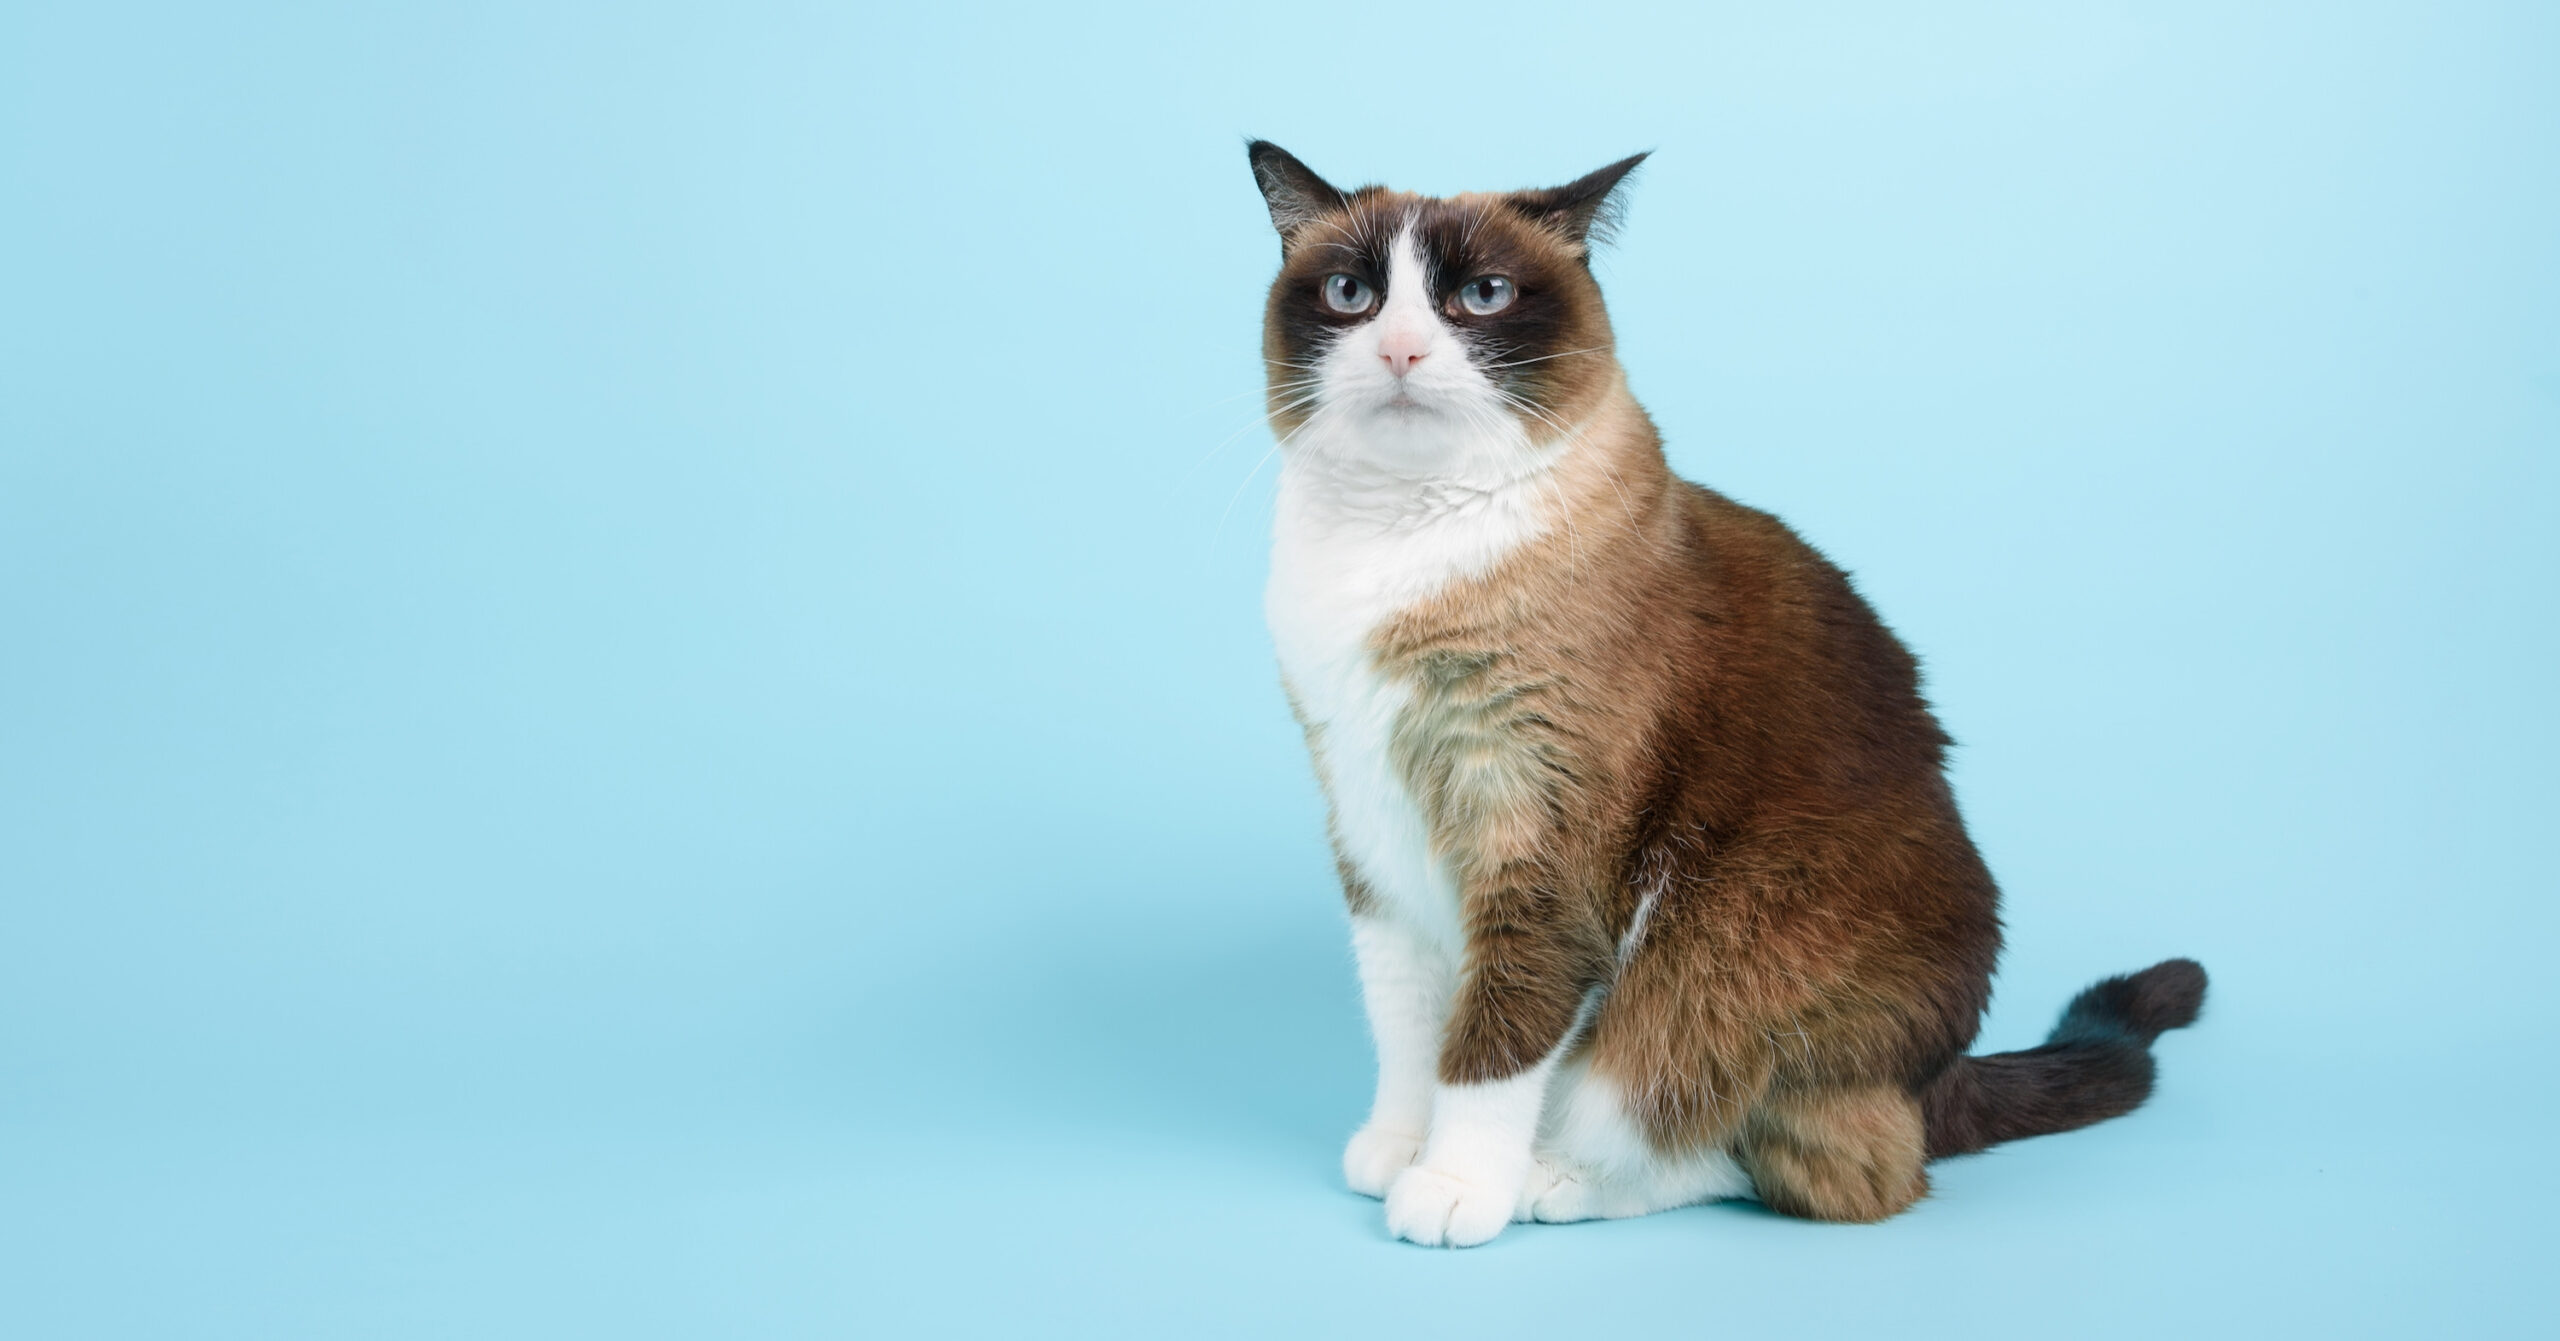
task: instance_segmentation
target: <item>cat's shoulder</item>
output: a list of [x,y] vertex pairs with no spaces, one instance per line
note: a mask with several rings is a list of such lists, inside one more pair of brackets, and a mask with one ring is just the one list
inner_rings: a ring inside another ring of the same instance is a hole
[[1774,513],[1741,502],[1708,486],[1685,479],[1675,479],[1672,492],[1683,545],[1702,559],[1728,562],[1749,561],[1784,567],[1812,564],[1822,570],[1838,571],[1818,549]]

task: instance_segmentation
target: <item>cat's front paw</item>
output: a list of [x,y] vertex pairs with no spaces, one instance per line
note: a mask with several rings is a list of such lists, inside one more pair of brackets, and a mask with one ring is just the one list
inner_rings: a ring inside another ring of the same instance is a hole
[[1404,1132],[1371,1123],[1354,1134],[1344,1150],[1343,1167],[1345,1180],[1351,1191],[1373,1198],[1383,1198],[1398,1175],[1415,1162],[1423,1141],[1421,1134]]
[[1394,1236],[1422,1246],[1471,1247],[1493,1239],[1511,1221],[1518,1195],[1517,1189],[1485,1186],[1426,1166],[1413,1166],[1398,1175],[1386,1195],[1386,1225]]

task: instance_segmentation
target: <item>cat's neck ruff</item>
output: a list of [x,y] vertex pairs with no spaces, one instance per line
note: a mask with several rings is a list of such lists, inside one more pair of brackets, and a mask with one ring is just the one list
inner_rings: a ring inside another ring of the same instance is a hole
[[1443,527],[1466,527],[1552,493],[1554,469],[1571,448],[1569,438],[1536,447],[1521,439],[1500,458],[1478,457],[1457,469],[1419,473],[1365,462],[1352,455],[1292,455],[1281,471],[1281,507],[1297,523],[1321,528],[1326,535],[1357,534],[1382,538],[1417,537]]
[[1535,446],[1513,428],[1512,441],[1456,454],[1456,468],[1426,474],[1372,464],[1338,444],[1290,454],[1281,471],[1267,612],[1287,670],[1295,647],[1365,640],[1370,632],[1397,612],[1435,596],[1451,583],[1482,574],[1558,523],[1557,466],[1582,445],[1578,430]]

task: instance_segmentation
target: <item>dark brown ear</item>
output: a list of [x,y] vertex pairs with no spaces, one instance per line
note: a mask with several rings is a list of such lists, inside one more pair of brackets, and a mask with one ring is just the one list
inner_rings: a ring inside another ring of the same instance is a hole
[[1649,151],[1622,159],[1563,186],[1541,190],[1514,192],[1508,199],[1516,207],[1583,246],[1586,256],[1592,247],[1612,240],[1623,213],[1623,186],[1631,173],[1649,156]]
[[1266,201],[1274,227],[1285,238],[1299,226],[1345,206],[1345,196],[1292,155],[1268,141],[1255,140],[1247,148],[1258,186]]

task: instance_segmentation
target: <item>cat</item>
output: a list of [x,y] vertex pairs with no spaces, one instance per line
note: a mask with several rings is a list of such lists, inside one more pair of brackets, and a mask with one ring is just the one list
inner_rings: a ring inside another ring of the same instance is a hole
[[1343,192],[1272,143],[1253,141],[1248,156],[1283,251],[1265,308],[1266,410],[1283,455],[1266,611],[1288,694],[1321,780],[1378,1067],[1374,1105],[1342,1159],[1350,1188],[1384,1200],[1387,1230],[1418,1245],[1480,1245],[1514,1221],[1571,1222],[1750,1196],[1787,1215],[1866,1223],[1896,1214],[1927,1193],[1929,1161],[2127,1113],[2150,1094],[2153,1039],[2198,1017],[2206,977],[2186,958],[2097,983],[2074,1000],[2043,1047],[1969,1057],[2001,940],[1995,883],[1967,834],[1943,771],[1947,739],[1921,695],[1917,663],[1833,565],[1774,518],[1674,476],[1621,370],[1590,255],[1614,227],[1636,155],[1557,188],[1433,198],[1370,186]]

